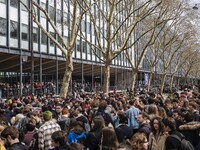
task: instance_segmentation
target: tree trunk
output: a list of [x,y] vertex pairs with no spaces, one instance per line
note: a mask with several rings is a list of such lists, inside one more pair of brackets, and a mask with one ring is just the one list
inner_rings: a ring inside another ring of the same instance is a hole
[[109,62],[105,62],[104,73],[103,89],[103,93],[107,93],[108,95],[109,91],[110,79],[110,63]]
[[148,93],[150,90],[151,83],[152,81],[153,73],[151,72],[150,71],[149,77],[147,89]]
[[165,72],[162,76],[162,78],[160,90],[160,94],[162,94],[164,89],[166,77],[166,73]]
[[66,67],[64,75],[61,89],[60,96],[66,98],[67,96],[70,82],[73,70],[73,65],[72,54],[68,54],[68,56],[66,60]]
[[134,91],[136,79],[138,71],[134,69],[132,73],[131,80],[131,82],[130,91],[134,92],[132,91]]

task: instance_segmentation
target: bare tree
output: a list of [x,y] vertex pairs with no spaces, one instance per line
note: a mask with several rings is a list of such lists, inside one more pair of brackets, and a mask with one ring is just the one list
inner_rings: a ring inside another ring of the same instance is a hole
[[[89,43],[92,45],[94,54],[96,54],[105,65],[104,68],[104,79],[103,92],[107,94],[109,89],[110,75],[110,66],[113,60],[119,55],[124,56],[126,52],[133,53],[130,57],[134,56],[134,52],[130,52],[130,49],[147,33],[153,30],[155,28],[149,28],[147,29],[137,37],[134,37],[134,32],[136,32],[138,28],[140,22],[145,19],[152,14],[161,3],[160,1],[152,3],[152,0],[145,0],[140,2],[133,0],[104,0],[104,3],[98,2],[93,7],[88,13],[92,22],[96,39],[96,45],[93,43]],[[88,43],[87,39],[85,39]]]
[[[86,10],[81,9],[82,5],[84,5],[82,2],[81,4],[79,0],[63,0],[62,6],[63,4],[64,8],[64,13],[58,14],[57,13],[58,17],[61,17],[61,23],[57,23],[56,20],[52,19],[50,15],[51,11],[43,7],[39,4],[37,0],[30,0],[30,6],[29,6],[22,1],[24,0],[19,0],[28,11],[31,15],[33,19],[33,22],[37,24],[37,25],[46,36],[61,50],[66,61],[66,67],[62,83],[62,87],[61,89],[60,96],[65,97],[67,96],[69,84],[70,82],[73,70],[73,61],[72,54],[74,50],[74,45],[75,45],[79,30],[83,16],[84,15]],[[38,16],[37,10],[44,14],[45,18],[49,25],[54,31],[56,36],[54,36],[47,30],[42,22],[40,22],[40,16]],[[64,37],[63,31],[66,27],[69,31],[68,32],[67,42]],[[61,1],[57,1],[57,5],[61,5]],[[66,14],[68,15],[63,15]]]

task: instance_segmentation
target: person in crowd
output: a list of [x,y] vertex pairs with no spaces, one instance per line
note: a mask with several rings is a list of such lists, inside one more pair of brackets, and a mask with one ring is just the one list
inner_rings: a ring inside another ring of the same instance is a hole
[[91,125],[92,127],[91,126],[91,130],[88,134],[86,140],[86,147],[90,149],[88,150],[97,150],[99,149],[100,141],[101,143],[102,129],[103,129],[105,125],[104,118],[103,120],[102,116],[97,116],[95,117],[94,117]]
[[70,143],[67,149],[68,150],[84,150],[84,146],[80,143]]
[[168,135],[166,139],[165,145],[166,149],[167,150],[172,150],[174,149],[181,150],[181,141],[173,136],[174,135],[181,139],[185,138],[184,137],[184,135],[177,131],[176,128],[176,124],[175,120],[171,117],[169,117],[163,120],[164,126],[164,130],[166,135]]
[[176,128],[178,132],[179,130],[179,126],[183,124],[184,124],[183,119],[182,121],[181,110],[179,109],[175,109],[177,110],[173,110],[172,114],[173,112],[172,117],[176,122]]
[[68,143],[70,143],[77,142],[82,144],[85,145],[86,135],[84,131],[84,123],[81,121],[73,120],[75,121],[71,121],[70,126],[72,126],[72,128],[67,137],[68,141]]
[[103,127],[102,134],[101,145],[100,147],[102,147],[99,149],[104,150],[115,150],[117,149],[119,145],[117,137],[113,128],[111,127],[105,127],[104,129]]
[[49,150],[47,149],[51,148],[52,144],[51,136],[53,133],[53,132],[61,130],[59,125],[56,122],[52,121],[52,112],[48,111],[45,111],[43,114],[43,118],[45,122],[38,130],[38,150]]
[[7,150],[27,150],[30,148],[24,144],[23,143],[19,141],[19,132],[15,127],[9,126],[5,128],[1,133],[1,138],[4,142],[4,144],[7,148]]
[[54,148],[50,149],[53,150],[67,150],[68,148],[66,137],[66,132],[62,131],[55,131],[51,136],[52,140],[52,144]]
[[200,123],[195,121],[194,120],[194,116],[193,112],[188,111],[184,114],[184,118],[186,122],[185,124],[181,124],[179,127],[179,131],[184,135],[186,140],[190,141],[190,142],[194,147],[198,147],[197,146],[200,142],[200,138],[199,134],[200,128]]
[[132,127],[132,129],[137,130],[139,127],[139,125],[137,121],[137,118],[140,112],[140,110],[139,109],[135,107],[134,100],[131,100],[129,101],[130,107],[126,112],[127,117],[128,115],[128,126]]
[[172,102],[172,111],[175,110],[176,110],[181,107],[179,105],[178,99],[173,99]]
[[109,115],[108,111],[106,111],[107,106],[107,102],[104,100],[102,100],[99,105],[98,111],[97,111],[95,115],[94,113],[94,116],[101,115],[103,118],[105,122],[105,126],[112,126],[114,129],[115,125],[110,114]]
[[64,108],[62,109],[62,113],[61,117],[60,117],[57,119],[57,123],[60,125],[61,129],[61,130],[68,131],[69,129],[70,123],[69,112],[68,108]]
[[118,114],[119,122],[120,124],[117,126],[115,130],[118,140],[119,143],[122,143],[124,140],[131,139],[132,135],[133,135],[133,131],[132,128],[127,125],[128,123],[128,117],[125,115],[127,114],[121,113]]
[[55,110],[55,116],[56,120],[60,119],[62,115],[63,106],[59,103],[57,105],[56,103]]
[[[5,144],[4,140],[1,139],[1,135],[0,138],[0,150],[6,150],[5,146],[3,145]],[[1,124],[0,127],[0,135],[1,133],[5,128],[6,126]]]
[[135,133],[131,139],[130,143],[131,141],[131,144],[132,150],[147,150],[148,148],[148,141],[145,134],[143,133]]
[[156,105],[152,104],[148,107],[148,113],[150,120],[155,117],[158,116],[158,109]]
[[165,109],[162,107],[158,107],[158,114],[161,118],[165,119],[163,118],[167,118],[167,114]]
[[165,145],[166,135],[164,135],[164,126],[162,122],[162,118],[158,117],[154,117],[151,121],[151,132],[149,136],[149,150],[165,150]]
[[24,136],[23,143],[25,143],[27,146],[34,147],[34,149],[38,149],[38,135],[36,131],[37,131],[36,126],[36,120],[32,119],[30,119],[26,125],[26,131],[27,131]]
[[148,114],[144,112],[140,112],[138,116],[137,121],[139,125],[138,131],[136,132],[144,133],[146,136],[148,140],[149,136],[149,135],[151,131],[150,126],[148,119]]

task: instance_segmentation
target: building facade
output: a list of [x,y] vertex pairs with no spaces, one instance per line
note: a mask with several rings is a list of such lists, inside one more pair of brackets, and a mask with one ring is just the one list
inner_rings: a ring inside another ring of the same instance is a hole
[[[11,84],[20,84],[28,82],[32,84],[36,82],[54,82],[56,87],[56,93],[59,93],[59,85],[61,82],[66,67],[62,52],[42,31],[32,20],[32,17],[25,7],[21,4],[19,0],[0,0],[0,67],[1,82],[7,82]],[[94,54],[89,44],[79,37],[78,36],[75,46],[73,54],[74,69],[72,79],[71,88],[72,90],[73,82],[77,82],[83,85],[88,83],[93,91],[98,87],[101,87],[103,83],[103,68],[104,64],[101,58],[101,53],[99,57]],[[42,8],[46,9],[50,16],[57,26],[62,34],[63,38],[67,42],[69,36],[70,24],[70,3],[67,8],[64,4],[64,0],[38,0],[38,2]],[[111,83],[110,81],[111,90],[115,88],[120,89],[126,89],[130,83],[129,81],[131,72],[130,66],[124,55],[122,53],[112,61],[111,68]],[[92,42],[96,42],[94,31],[89,19],[85,16],[81,24],[80,30],[84,32],[86,37]],[[44,14],[36,9],[36,13],[39,18],[39,20],[49,33],[58,40],[58,38],[50,24],[48,23]],[[141,83],[144,82],[145,74],[141,72],[138,76]],[[149,68],[146,60],[143,65],[143,71]],[[29,0],[23,0],[24,4],[31,6]]]

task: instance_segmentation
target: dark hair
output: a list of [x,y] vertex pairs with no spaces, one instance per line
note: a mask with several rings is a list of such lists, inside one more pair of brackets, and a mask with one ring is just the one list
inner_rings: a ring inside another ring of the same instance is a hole
[[83,150],[84,148],[84,146],[82,144],[78,143],[70,143],[67,149],[68,150]]
[[127,114],[121,113],[118,114],[119,122],[119,123],[123,123],[127,124],[128,122],[128,117],[125,115]]
[[105,124],[104,120],[102,116],[99,115],[93,118],[94,125],[92,129],[90,130],[93,131],[102,130],[102,129],[105,125]]
[[162,134],[164,129],[164,124],[163,126],[162,118],[160,117],[155,117],[151,120],[150,124],[151,126],[151,130],[155,136],[156,132],[156,131],[154,127],[154,120],[157,120],[158,121],[159,129],[159,133]]
[[104,129],[103,127],[102,134],[103,139],[102,142],[102,147],[108,147],[110,149],[117,149],[117,148],[119,145],[117,137],[113,128],[109,127],[105,127]]
[[55,131],[51,136],[52,140],[56,143],[59,143],[59,146],[65,145],[66,143],[66,135],[64,131]]
[[28,131],[34,131],[35,128],[37,123],[36,124],[36,120],[32,119],[31,120],[30,119],[26,125],[27,132]]
[[9,134],[13,140],[17,138],[19,138],[19,132],[17,128],[10,126],[6,127],[1,133],[1,137],[6,138],[8,137]]
[[170,117],[163,119],[163,123],[164,125],[169,127],[172,131],[176,130],[176,124],[175,120],[171,117]]

